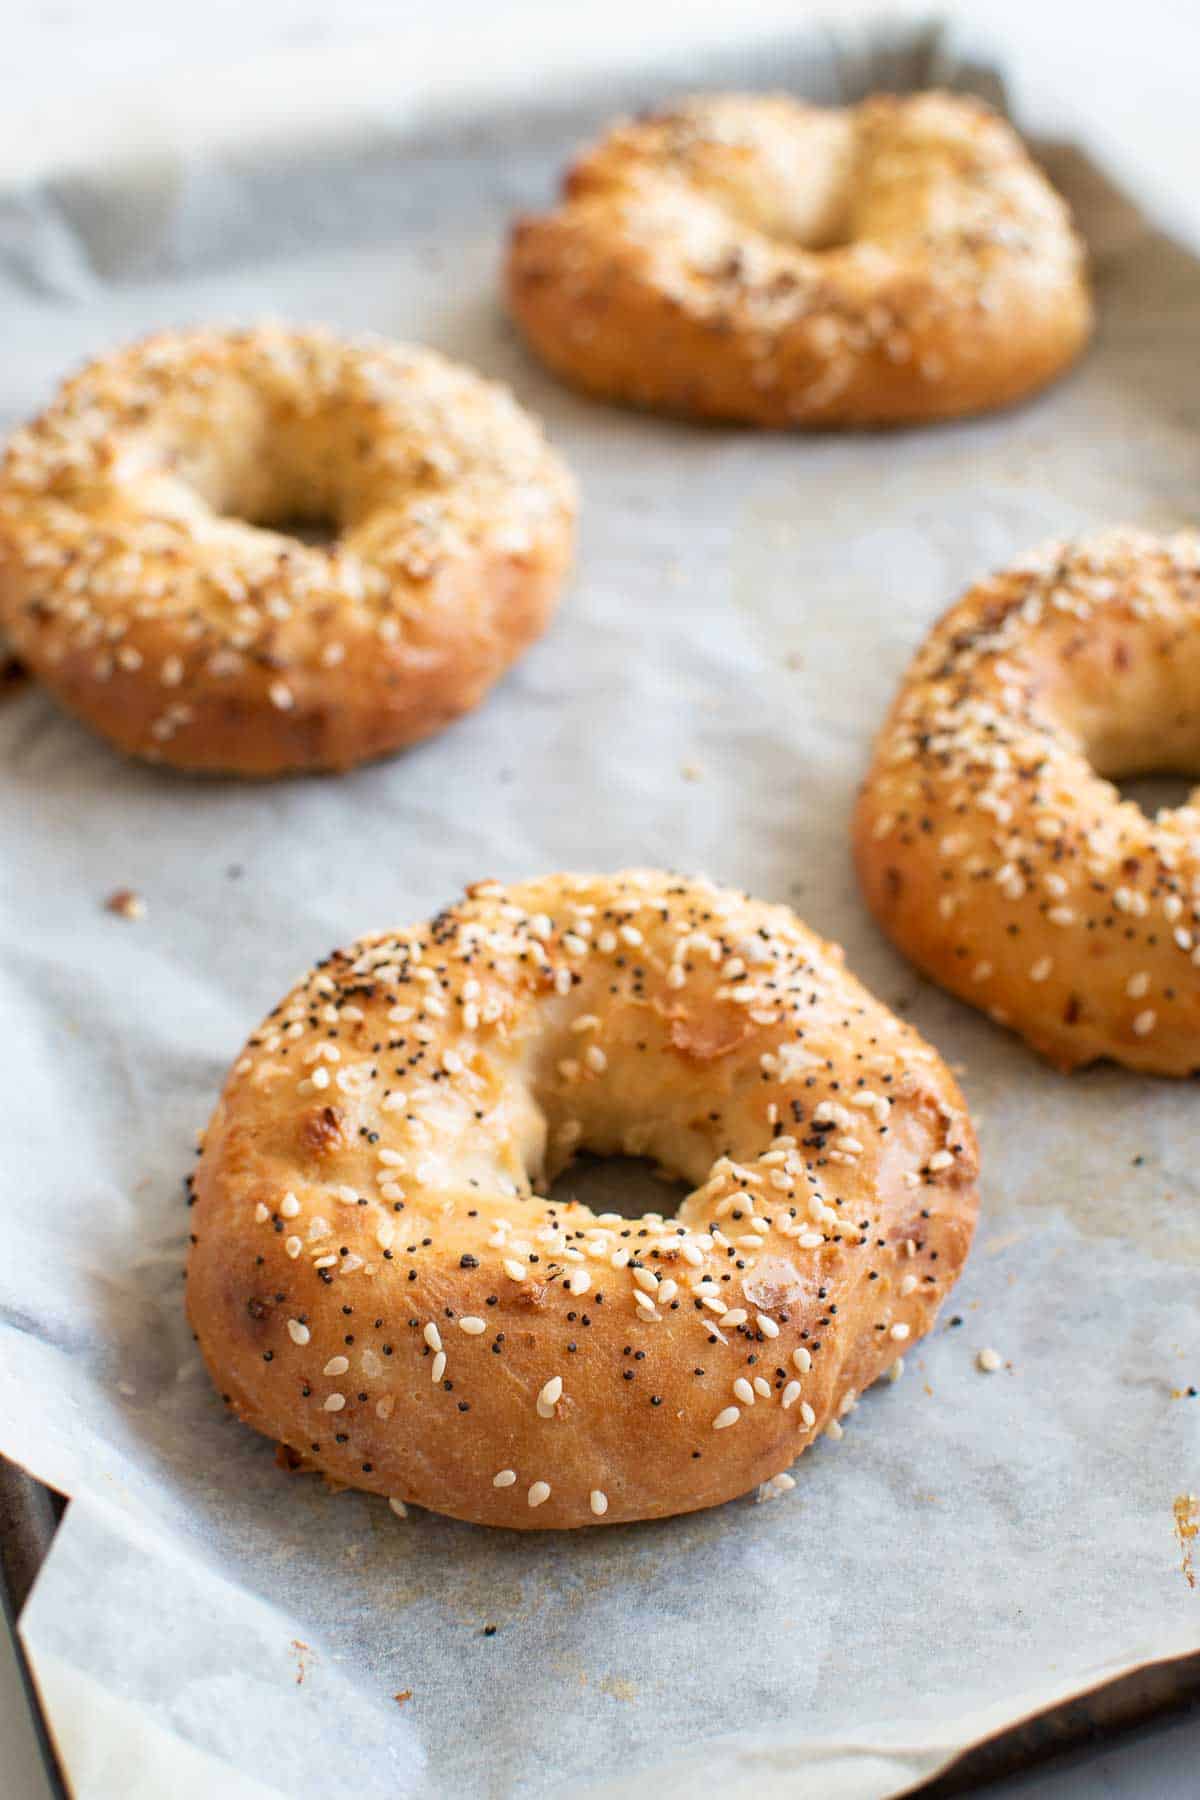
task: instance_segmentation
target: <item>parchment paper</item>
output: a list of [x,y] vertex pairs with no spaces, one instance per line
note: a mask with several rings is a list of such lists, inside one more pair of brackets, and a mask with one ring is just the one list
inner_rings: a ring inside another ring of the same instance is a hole
[[[576,467],[585,501],[578,574],[552,632],[478,713],[406,757],[341,778],[259,786],[194,781],[123,763],[30,687],[0,706],[5,1256],[0,1261],[0,1450],[74,1497],[22,1624],[61,1752],[80,1796],[685,1795],[897,1794],[984,1732],[1130,1665],[1200,1644],[1200,1596],[1185,1580],[1172,1503],[1200,1483],[1200,1359],[1195,1306],[1200,1237],[1195,1088],[1104,1069],[1066,1079],[913,974],[880,939],[855,892],[846,849],[851,795],[893,687],[922,633],[968,580],[1045,536],[1121,519],[1158,528],[1195,520],[1200,263],[1149,229],[1077,154],[1050,156],[1095,251],[1102,332],[1079,372],[1020,412],[971,424],[883,436],[769,438],[635,417],[575,399],[530,363],[497,309],[495,265],[508,213],[546,198],[571,143],[613,109],[673,90],[681,74],[663,69],[422,133],[377,119],[316,155],[190,155],[83,194],[54,184],[0,196],[3,413],[15,419],[43,400],[66,364],[152,325],[270,313],[423,339],[511,381]],[[791,1496],[646,1526],[522,1537],[478,1530],[281,1474],[268,1446],[224,1417],[181,1316],[182,1178],[224,1072],[248,1030],[312,959],[362,931],[425,916],[473,878],[642,862],[688,867],[794,905],[814,927],[843,941],[852,967],[961,1065],[985,1152],[985,1215],[966,1277],[901,1381],[867,1396],[842,1440],[805,1455]],[[828,97],[948,75],[936,38],[892,36],[868,58],[825,39],[686,69],[687,82],[743,80]],[[148,916],[132,923],[103,910],[119,886],[145,895]],[[984,1344],[1007,1359],[990,1377],[974,1366]]]

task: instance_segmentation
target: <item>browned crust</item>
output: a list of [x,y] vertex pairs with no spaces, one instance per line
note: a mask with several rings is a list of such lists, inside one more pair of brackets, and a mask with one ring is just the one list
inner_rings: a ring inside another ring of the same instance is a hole
[[[979,103],[939,93],[901,101],[879,97],[839,114],[767,96],[708,96],[612,131],[572,168],[556,211],[515,221],[506,265],[509,308],[537,353],[560,377],[590,393],[642,408],[771,428],[895,424],[944,418],[1005,406],[1044,386],[1075,358],[1091,331],[1091,309],[1080,246],[1065,208],[1009,127]],[[852,198],[841,203],[841,234],[834,248],[804,248],[774,216],[794,183],[813,179],[801,150],[811,138],[813,162],[827,156]],[[754,214],[756,175],[774,198],[766,221]]]
[[854,848],[861,886],[873,913],[896,944],[931,978],[1015,1031],[1063,1070],[1107,1058],[1145,1072],[1179,1076],[1200,1073],[1200,812],[1193,804],[1149,819],[1104,778],[1197,767],[1200,751],[1194,698],[1200,678],[1200,541],[1188,533],[1165,539],[1127,530],[1045,549],[973,588],[940,622],[914,659],[879,738],[854,818]]
[[[68,383],[47,413],[15,437],[0,474],[0,618],[14,648],[63,704],[127,753],[188,770],[259,776],[350,767],[425,738],[474,706],[547,625],[571,560],[574,510],[572,483],[531,420],[501,391],[439,357],[370,339],[344,343],[323,332],[266,328],[162,335],[99,362]],[[342,537],[332,552],[219,516],[222,511],[270,511],[311,495],[317,508],[341,514]]]
[[[523,1529],[610,1523],[706,1508],[777,1476],[930,1326],[968,1251],[977,1205],[975,1138],[955,1083],[936,1055],[843,971],[839,956],[781,909],[651,871],[610,878],[558,876],[517,888],[480,890],[421,929],[363,943],[326,961],[265,1023],[230,1076],[196,1170],[188,1312],[216,1384],[240,1417],[331,1478],[474,1521]],[[528,1176],[560,1164],[581,1143],[602,1151],[640,1149],[699,1184],[676,1221],[613,1221],[535,1197]],[[688,1045],[728,1040],[711,1022],[733,1004],[747,1017],[747,1036],[714,1061],[698,1061],[672,1043],[684,1021]],[[339,1128],[313,1146],[312,1119],[335,1090]],[[675,948],[694,930],[717,942],[721,958]],[[758,1379],[766,1391],[739,1403],[732,1383]],[[747,982],[760,984],[761,1005],[727,998]],[[590,906],[591,948],[580,949],[579,919]],[[425,1129],[427,1091],[436,1095],[437,1130]],[[727,1405],[740,1411],[730,1428],[713,1429]],[[540,1410],[537,1401],[557,1375],[564,1385]],[[703,1302],[699,1282],[711,1280],[720,1308]],[[736,949],[748,972],[724,974]],[[542,1505],[529,1503],[539,1481],[551,1489]],[[402,1082],[403,1103],[381,1103]]]

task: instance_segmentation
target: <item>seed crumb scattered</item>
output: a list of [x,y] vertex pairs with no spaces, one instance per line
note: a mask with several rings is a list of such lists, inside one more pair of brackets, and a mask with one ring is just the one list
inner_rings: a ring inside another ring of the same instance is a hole
[[139,893],[127,886],[115,890],[109,895],[104,903],[106,909],[115,915],[130,921],[136,921],[145,917],[146,913],[145,901]]

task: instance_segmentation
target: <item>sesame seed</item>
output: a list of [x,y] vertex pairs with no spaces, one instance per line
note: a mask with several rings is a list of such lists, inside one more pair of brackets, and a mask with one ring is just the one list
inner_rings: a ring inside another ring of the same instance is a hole
[[343,1409],[346,1403],[345,1396],[339,1392],[333,1392],[326,1397],[323,1409],[328,1412],[337,1412]]
[[607,1513],[609,1503],[607,1496],[602,1490],[595,1489],[590,1492],[589,1503],[591,1512],[596,1516],[602,1516]]
[[440,1351],[434,1356],[431,1368],[431,1381],[435,1385],[441,1381],[444,1375],[447,1361],[445,1351]]
[[902,1322],[897,1322],[890,1327],[889,1336],[895,1341],[899,1342],[907,1340],[911,1334],[911,1328],[909,1324]]
[[505,1468],[497,1472],[493,1479],[492,1484],[494,1488],[501,1489],[514,1485],[517,1480],[517,1473],[512,1468]]
[[299,1346],[303,1347],[309,1343],[311,1335],[309,1327],[300,1321],[293,1318],[287,1321],[287,1330],[292,1341]]
[[976,1365],[981,1372],[990,1373],[999,1371],[1003,1366],[1003,1358],[994,1348],[986,1347],[980,1350],[976,1358]]
[[527,1500],[530,1507],[535,1508],[541,1505],[550,1497],[551,1487],[547,1482],[540,1480],[533,1483],[528,1491]]
[[723,1430],[735,1424],[741,1416],[739,1407],[731,1405],[721,1410],[712,1421],[712,1429],[717,1430]]
[[443,1347],[439,1328],[435,1322],[431,1321],[425,1325],[423,1332],[424,1342],[434,1351],[441,1351]]
[[458,1322],[460,1330],[470,1336],[477,1336],[483,1334],[486,1329],[486,1322],[483,1318],[468,1315],[461,1317]]
[[801,1390],[800,1382],[793,1379],[786,1384],[781,1397],[782,1407],[786,1410],[790,1408],[800,1396]]

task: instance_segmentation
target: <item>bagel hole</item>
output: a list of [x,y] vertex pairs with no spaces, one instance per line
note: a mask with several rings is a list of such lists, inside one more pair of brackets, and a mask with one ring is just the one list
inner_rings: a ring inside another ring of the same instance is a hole
[[[341,526],[338,520],[332,516],[285,515],[280,517],[259,518],[241,521],[252,523],[257,527],[295,540],[309,547],[329,549],[338,541],[341,535]],[[236,514],[228,516],[240,517]]]
[[614,1213],[635,1221],[651,1211],[669,1219],[674,1216],[690,1190],[688,1184],[664,1172],[651,1159],[619,1155],[605,1156],[583,1151],[553,1182],[550,1191],[551,1200],[560,1204],[577,1202],[597,1213]]
[[204,510],[229,523],[264,531],[316,549],[330,548],[340,540],[347,524],[346,498],[334,449],[314,464],[286,442],[264,445],[251,435],[239,448],[231,464],[199,463],[193,459],[176,462],[172,471],[176,481]]
[[1114,783],[1124,801],[1133,802],[1152,822],[1160,811],[1173,811],[1188,805],[1197,790],[1195,775],[1164,773],[1115,779]]

